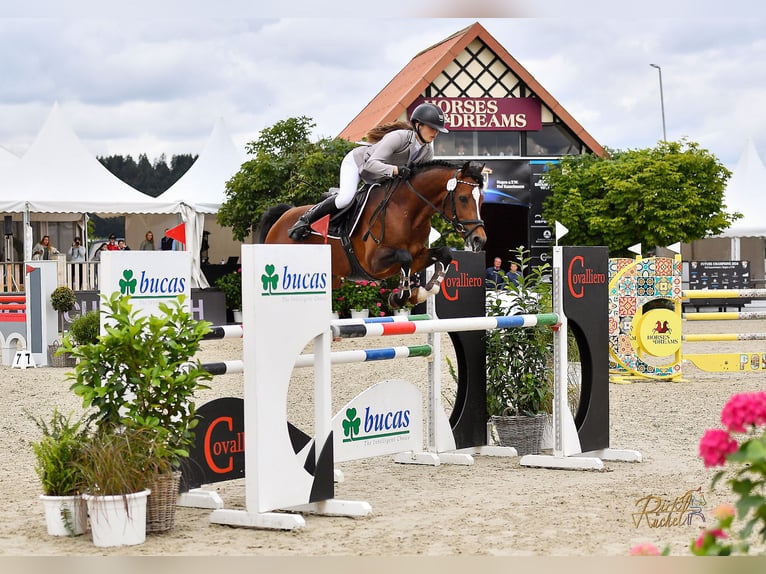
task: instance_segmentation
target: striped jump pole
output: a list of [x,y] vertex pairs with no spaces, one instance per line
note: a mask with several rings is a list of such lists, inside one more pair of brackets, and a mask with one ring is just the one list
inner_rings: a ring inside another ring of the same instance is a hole
[[[416,315],[404,316],[400,315],[377,317],[339,319],[331,321],[331,324],[338,325],[348,325],[388,323],[430,320],[432,317],[428,314],[414,314]],[[210,332],[203,336],[203,340],[215,340],[235,338],[242,338],[244,332],[242,324],[236,325],[228,325],[212,326]],[[3,305],[0,305],[1,310]]]
[[213,340],[235,338],[243,338],[243,326],[241,325],[230,325],[212,326],[211,331],[202,337],[203,340]]
[[760,311],[755,312],[705,312],[685,313],[681,314],[683,319],[689,321],[705,321],[728,320],[761,320],[766,319],[766,312]]
[[[432,353],[432,345],[425,345],[403,346],[361,350],[336,351],[330,353],[330,364],[344,364],[419,357],[429,357]],[[244,372],[244,360],[231,360],[219,362],[202,364],[200,368],[214,375],[233,374]],[[315,354],[305,354],[299,356],[295,363],[294,368],[302,368],[314,366]]]
[[374,337],[423,333],[433,333],[516,328],[525,328],[544,325],[553,326],[560,322],[557,313],[543,313],[545,314],[462,318],[393,322],[394,323],[331,325],[333,336],[343,338]]
[[766,333],[707,333],[703,334],[688,334],[682,336],[682,341],[687,342],[699,342],[732,341],[761,341],[766,340]]
[[682,300],[716,298],[714,299],[741,298],[766,298],[766,289],[713,289],[709,290],[704,289],[700,290],[686,290],[682,292]]

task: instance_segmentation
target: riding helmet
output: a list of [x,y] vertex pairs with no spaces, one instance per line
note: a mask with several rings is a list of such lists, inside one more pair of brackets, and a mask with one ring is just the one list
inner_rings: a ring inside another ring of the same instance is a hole
[[435,105],[430,103],[422,103],[416,107],[412,113],[410,120],[414,127],[415,122],[427,125],[443,133],[448,133],[448,130],[445,126],[445,120],[443,111]]

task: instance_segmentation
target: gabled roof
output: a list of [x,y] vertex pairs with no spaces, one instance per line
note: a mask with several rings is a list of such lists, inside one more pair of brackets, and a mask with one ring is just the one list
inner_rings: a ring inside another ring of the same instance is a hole
[[743,218],[733,223],[731,227],[724,231],[720,236],[729,237],[746,237],[751,236],[762,237],[766,236],[766,224],[763,219],[763,213],[766,208],[766,168],[758,154],[752,139],[748,138],[744,149],[728,183],[724,194],[727,211],[731,212],[735,211],[744,214]]
[[84,145],[66,121],[62,112],[56,102],[33,143],[21,159],[8,169],[0,171],[0,213],[26,211],[44,213],[112,213],[116,214],[133,213],[172,213],[172,208],[163,202],[151,197],[128,185],[108,171]]
[[360,141],[369,129],[377,125],[398,119],[406,110],[409,105],[416,100],[447,66],[474,40],[479,39],[499,57],[511,70],[532,92],[546,106],[595,154],[601,156],[605,155],[604,149],[519,62],[508,53],[489,33],[480,23],[477,22],[416,55],[369,103],[342,131],[338,136],[353,141]]
[[225,190],[225,183],[240,170],[242,164],[248,160],[246,154],[235,146],[222,118],[220,118],[216,123],[207,142],[197,159],[188,171],[158,198],[164,201],[177,201],[195,207],[197,211],[215,214],[226,199]]

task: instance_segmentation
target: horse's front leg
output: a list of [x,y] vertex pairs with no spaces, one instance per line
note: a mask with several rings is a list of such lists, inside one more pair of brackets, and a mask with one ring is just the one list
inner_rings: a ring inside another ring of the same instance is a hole
[[398,265],[400,268],[400,281],[396,290],[389,295],[389,305],[393,308],[399,308],[409,301],[412,294],[410,283],[410,277],[412,266],[412,257],[408,251],[403,249],[392,249],[384,251],[381,249],[373,263],[382,269]]
[[447,272],[452,261],[451,251],[449,247],[442,247],[428,250],[426,262],[425,266],[434,265],[434,271],[424,287],[420,287],[415,290],[415,298],[418,303],[425,301],[429,296],[436,295],[439,291],[442,282]]

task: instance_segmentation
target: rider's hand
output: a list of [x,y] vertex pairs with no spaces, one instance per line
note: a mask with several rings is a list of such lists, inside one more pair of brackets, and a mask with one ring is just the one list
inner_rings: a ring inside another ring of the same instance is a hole
[[411,170],[408,166],[404,165],[397,167],[397,173],[398,177],[400,177],[404,179],[406,179],[410,176]]

